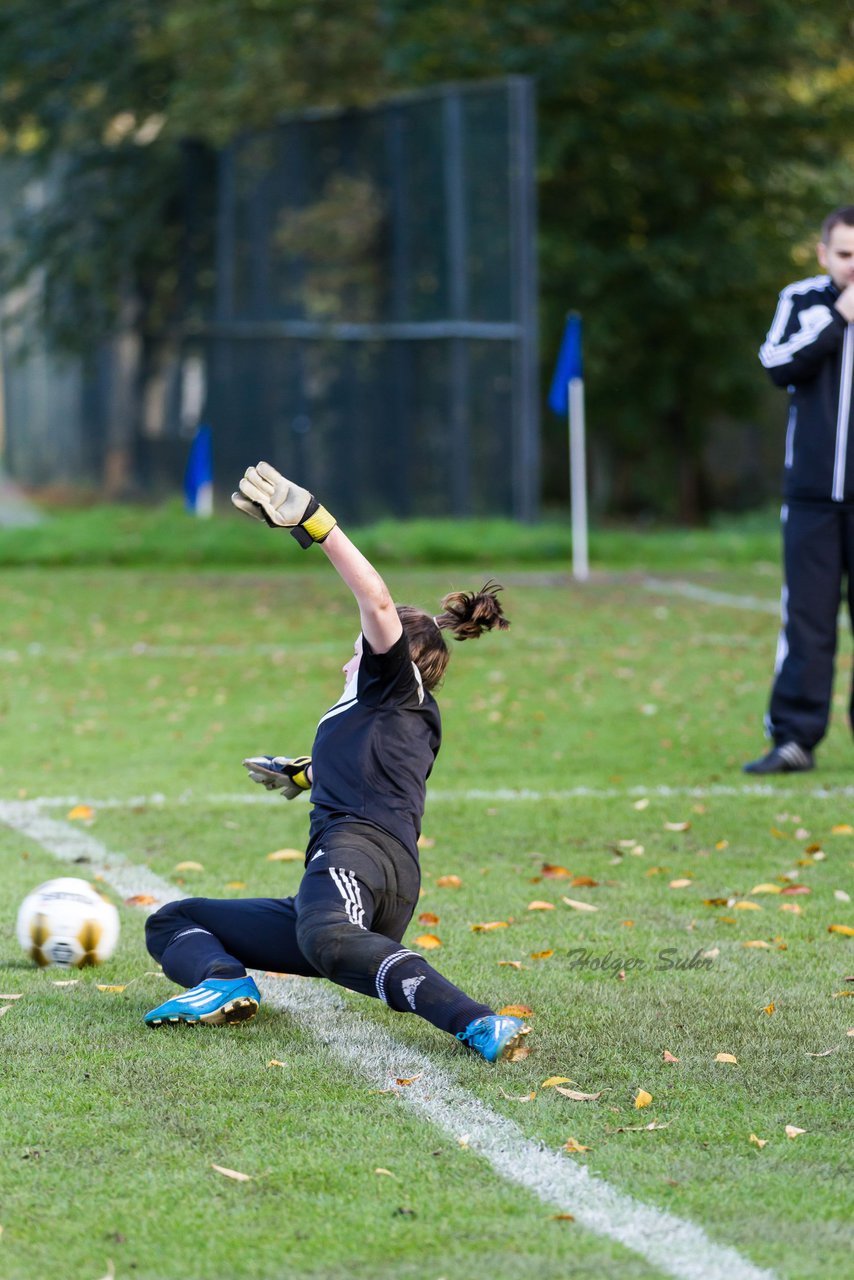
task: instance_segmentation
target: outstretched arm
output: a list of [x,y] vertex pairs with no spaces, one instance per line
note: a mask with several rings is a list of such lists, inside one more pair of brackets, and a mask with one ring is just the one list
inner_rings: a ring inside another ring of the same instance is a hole
[[402,635],[402,627],[390,594],[383,580],[367,559],[340,529],[335,520],[309,492],[284,477],[266,462],[261,462],[247,470],[232,501],[245,514],[267,522],[273,528],[288,529],[304,549],[318,541],[331,563],[351,590],[359,607],[362,632],[375,653],[386,653]]
[[389,590],[381,576],[337,524],[320,545],[337,572],[352,592],[359,608],[362,632],[375,653],[385,653],[395,644],[402,632],[402,626]]

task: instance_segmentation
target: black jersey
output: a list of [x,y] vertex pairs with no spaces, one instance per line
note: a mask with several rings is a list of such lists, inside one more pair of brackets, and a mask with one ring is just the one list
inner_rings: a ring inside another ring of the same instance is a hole
[[309,852],[328,825],[347,818],[365,821],[393,835],[416,857],[425,800],[426,783],[441,743],[441,719],[435,699],[423,687],[420,674],[411,659],[405,633],[386,654],[375,654],[363,635],[360,666],[337,703],[320,719],[312,750],[312,808]]

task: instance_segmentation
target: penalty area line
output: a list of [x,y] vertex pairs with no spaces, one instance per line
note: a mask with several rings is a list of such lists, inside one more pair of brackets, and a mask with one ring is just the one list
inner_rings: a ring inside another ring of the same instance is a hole
[[[501,1179],[526,1189],[548,1206],[573,1215],[578,1223],[594,1234],[615,1241],[676,1280],[775,1280],[775,1273],[755,1265],[731,1247],[714,1242],[698,1225],[635,1199],[567,1157],[526,1136],[515,1122],[497,1113],[467,1091],[427,1056],[408,1048],[384,1030],[352,1011],[340,991],[320,981],[302,979],[285,982],[260,978],[265,1000],[271,1007],[293,1015],[336,1057],[377,1088],[392,1088],[396,1077],[421,1076],[397,1095],[411,1110],[486,1160]],[[184,897],[177,887],[110,850],[86,832],[44,815],[33,802],[0,802],[0,823],[35,841],[61,861],[74,864],[85,858],[87,867],[124,897],[146,892],[162,903]]]

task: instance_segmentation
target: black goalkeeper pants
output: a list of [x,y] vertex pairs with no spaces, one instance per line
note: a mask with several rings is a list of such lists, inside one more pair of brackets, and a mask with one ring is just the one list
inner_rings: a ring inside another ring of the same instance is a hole
[[492,1009],[473,1001],[429,965],[423,957],[400,945],[417,903],[421,876],[416,862],[397,841],[365,823],[336,825],[321,839],[307,867],[295,899],[226,899],[190,898],[167,904],[147,919],[146,938],[149,951],[172,980],[185,987],[194,987],[207,978],[241,977],[248,968],[328,979],[343,987],[383,1000],[396,1010],[414,1012],[453,1034]]

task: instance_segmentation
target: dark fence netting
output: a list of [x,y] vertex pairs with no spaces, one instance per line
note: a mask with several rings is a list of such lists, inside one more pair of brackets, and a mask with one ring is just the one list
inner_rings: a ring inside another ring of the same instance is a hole
[[354,112],[304,114],[262,135],[244,139],[222,154],[220,167],[215,321],[204,331],[207,371],[205,418],[213,428],[216,483],[225,491],[248,463],[264,456],[290,472],[349,520],[367,520],[383,516],[508,515],[531,520],[537,513],[540,480],[535,302],[533,100],[529,81],[516,78],[474,86],[453,86]]

